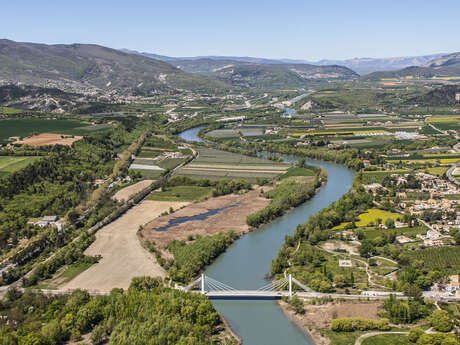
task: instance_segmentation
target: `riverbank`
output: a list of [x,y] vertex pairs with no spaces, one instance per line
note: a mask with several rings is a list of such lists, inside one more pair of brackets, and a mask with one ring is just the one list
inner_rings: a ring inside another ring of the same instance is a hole
[[[354,172],[341,165],[322,161],[306,160],[305,164],[324,168],[328,175],[328,181],[311,199],[296,207],[279,217],[242,237],[231,246],[204,270],[206,275],[240,290],[257,289],[267,284],[265,277],[266,273],[270,271],[270,264],[283,244],[286,235],[292,235],[297,225],[305,223],[310,217],[337,200],[351,188]],[[313,345],[312,337],[306,337],[299,327],[290,321],[274,301],[235,301],[213,300],[212,303],[218,312],[223,316],[246,345],[278,345],[282,344],[297,345]],[[197,131],[188,130],[180,135],[184,140],[192,140],[196,138]],[[295,163],[301,157],[286,157],[291,163]]]
[[161,251],[162,255],[171,259],[171,255],[165,250],[170,241],[174,240],[190,242],[197,237],[203,237],[215,235],[233,230],[239,236],[250,231],[250,228],[246,221],[247,216],[264,208],[269,204],[270,200],[262,196],[261,191],[269,189],[266,187],[257,187],[248,192],[240,194],[231,194],[223,196],[211,198],[205,201],[191,204],[177,211],[172,214],[164,215],[144,225],[140,233],[140,237],[142,241],[149,241],[155,244],[156,249]]
[[333,301],[322,304],[312,304],[307,301],[303,301],[305,312],[304,314],[296,314],[290,307],[288,303],[281,300],[276,302],[289,320],[298,326],[304,334],[310,337],[314,340],[315,345],[328,345],[332,342],[328,337],[323,334],[325,330],[329,330],[332,320],[336,318],[359,318],[370,319],[376,321],[380,319],[379,314],[382,307],[382,302],[370,301]]
[[235,345],[243,345],[242,340],[234,331],[229,323],[222,314],[220,316],[224,325],[225,329],[232,337],[236,339],[236,341],[237,341]]

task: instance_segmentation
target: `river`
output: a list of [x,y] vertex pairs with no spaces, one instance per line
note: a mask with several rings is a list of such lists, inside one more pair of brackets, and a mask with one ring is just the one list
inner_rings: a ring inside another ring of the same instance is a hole
[[[308,218],[337,200],[351,188],[354,172],[341,165],[327,162],[306,159],[307,164],[324,167],[328,174],[328,182],[314,197],[283,216],[253,232],[242,237],[231,246],[206,269],[205,274],[234,288],[242,290],[257,289],[268,283],[263,277],[270,271],[271,261],[275,258],[284,241],[285,236],[293,233],[297,225],[306,222]],[[224,316],[232,328],[242,340],[244,345],[309,345],[314,344],[311,338],[305,336],[303,332],[286,317],[275,301],[225,300],[213,300],[212,302],[217,311]],[[179,134],[186,140],[198,140],[192,135],[200,130],[196,128]],[[286,160],[294,162],[296,157],[285,156]]]

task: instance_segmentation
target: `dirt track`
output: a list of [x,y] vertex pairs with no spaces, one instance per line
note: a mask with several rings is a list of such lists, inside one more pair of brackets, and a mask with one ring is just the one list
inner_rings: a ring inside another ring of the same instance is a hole
[[94,265],[60,288],[67,289],[81,288],[100,291],[109,291],[113,288],[117,287],[125,289],[129,287],[130,282],[133,277],[146,275],[164,277],[165,273],[154,257],[142,247],[136,233],[140,225],[144,225],[172,207],[177,209],[189,203],[183,202],[166,202],[146,200],[134,207],[118,219],[98,231],[96,235],[96,241],[85,251],[85,255],[102,255],[100,262]]
[[[163,254],[168,254],[163,250],[171,240],[186,240],[191,235],[195,236],[198,235],[203,236],[213,235],[231,230],[241,234],[248,231],[249,227],[246,223],[246,217],[251,214],[267,206],[270,200],[260,196],[258,189],[244,194],[237,195],[233,194],[210,199],[203,202],[192,204],[185,208],[178,211],[171,215],[159,217],[145,226],[142,232],[144,239],[154,241],[158,249],[162,250]],[[156,231],[155,228],[166,226],[171,219],[181,217],[187,217],[194,216],[208,212],[210,210],[227,207],[236,204],[241,205],[229,208],[209,217],[205,220],[195,220],[186,222],[172,227],[165,231]],[[265,186],[265,190],[270,189]]]
[[124,200],[125,201],[129,199],[132,196],[146,188],[154,181],[152,180],[144,180],[137,183],[124,188],[117,192],[113,197],[113,199],[120,202]]

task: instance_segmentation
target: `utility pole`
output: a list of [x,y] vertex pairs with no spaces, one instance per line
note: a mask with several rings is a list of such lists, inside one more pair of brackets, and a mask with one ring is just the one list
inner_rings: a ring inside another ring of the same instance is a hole
[[293,275],[289,274],[289,297],[292,297],[292,276]]
[[201,276],[201,293],[204,294],[205,294],[205,276],[203,273]]

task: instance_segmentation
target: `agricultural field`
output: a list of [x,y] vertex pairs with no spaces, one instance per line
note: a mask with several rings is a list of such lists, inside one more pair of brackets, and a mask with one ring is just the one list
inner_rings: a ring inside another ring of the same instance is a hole
[[263,129],[255,128],[256,129],[250,128],[240,128],[238,129],[224,129],[214,130],[206,134],[209,135],[207,136],[218,138],[225,138],[238,137],[241,135],[250,137],[253,136],[260,136],[264,134],[264,133]]
[[274,162],[266,159],[246,156],[234,153],[207,148],[200,148],[198,158],[194,160],[189,164],[179,169],[177,175],[202,178],[215,179],[231,178],[242,179],[273,178],[285,172],[291,165],[284,163]]
[[287,172],[280,176],[281,179],[290,178],[288,177],[306,176],[311,177],[316,176],[316,174],[312,169],[297,167],[292,167],[287,170]]
[[460,246],[445,246],[447,247],[430,248],[408,252],[408,255],[414,259],[419,260],[423,263],[424,267],[428,270],[438,270],[445,274],[457,274],[460,270]]
[[427,232],[427,228],[424,226],[417,226],[413,227],[409,227],[390,229],[374,229],[376,228],[368,229],[364,229],[364,235],[366,239],[368,239],[372,240],[380,236],[382,236],[386,234],[386,233],[390,231],[394,233],[398,236],[403,235],[413,239],[415,239],[417,234],[424,234]]
[[[377,224],[379,219],[380,219],[383,224],[386,220],[390,218],[396,221],[401,215],[397,213],[394,213],[383,210],[377,209],[369,209],[367,212],[363,213],[358,216],[359,220],[355,223],[357,227],[363,227],[367,226],[372,223]],[[349,223],[345,222],[333,228],[334,230],[341,229],[345,228]]]
[[13,115],[17,114],[24,113],[24,110],[15,108],[9,107],[0,106],[0,115]]
[[39,157],[27,156],[28,157],[12,156],[0,156],[0,178],[25,167],[31,163],[39,159],[41,158]]
[[78,135],[87,134],[94,131],[108,128],[108,125],[90,125],[89,123],[75,120],[51,120],[45,119],[32,118],[28,119],[18,119],[0,120],[0,143],[6,143],[10,137],[25,137],[40,133],[56,133],[70,135]]
[[150,179],[157,179],[166,171],[171,170],[183,163],[194,153],[188,148],[180,146],[168,138],[163,136],[157,136],[153,135],[146,139],[143,146],[130,167],[132,169],[140,172],[143,178]]
[[379,171],[363,171],[362,174],[362,183],[366,185],[367,184],[378,183],[382,183],[383,179],[388,176],[395,174],[401,175],[403,174],[410,173],[410,171],[405,169],[398,169],[400,170]]
[[163,190],[159,191],[155,191],[150,194],[147,199],[149,200],[162,201],[194,201],[198,200],[203,199],[212,195],[212,187],[186,186],[174,186],[172,187],[168,187]]

